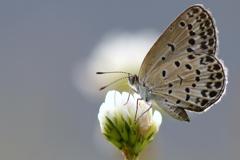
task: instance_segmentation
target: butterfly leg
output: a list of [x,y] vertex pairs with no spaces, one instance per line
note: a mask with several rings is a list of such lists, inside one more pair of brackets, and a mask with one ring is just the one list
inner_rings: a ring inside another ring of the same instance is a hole
[[143,98],[139,98],[137,99],[136,108],[134,120],[136,122],[138,109],[139,104],[138,106],[140,100],[143,100]]
[[[136,93],[138,92],[133,89],[129,89],[129,90],[128,94],[129,92],[127,100],[124,104],[125,106],[128,102],[130,97],[131,96],[129,95],[134,92]],[[130,92],[131,92],[131,93],[130,93]]]
[[125,106],[128,102],[130,97],[130,92],[129,92],[127,100],[124,104]]
[[152,105],[144,111],[136,120],[136,122],[145,114],[152,108]]

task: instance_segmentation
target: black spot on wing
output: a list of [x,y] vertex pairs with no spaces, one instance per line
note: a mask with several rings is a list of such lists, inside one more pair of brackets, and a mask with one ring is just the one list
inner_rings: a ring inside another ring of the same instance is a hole
[[166,71],[164,69],[162,72],[162,76],[165,77],[166,75]]
[[203,11],[200,15],[200,18],[205,19],[207,16]]
[[196,57],[192,54],[189,54],[188,57],[188,59],[192,60],[193,59]]
[[212,28],[208,28],[210,29],[207,29],[207,34],[210,36],[212,36],[214,32]]
[[168,90],[168,94],[171,94],[172,92],[172,90]]
[[195,77],[195,81],[198,82],[200,81],[200,77]]
[[214,58],[213,58],[210,56],[206,56],[206,62],[210,62],[211,63],[215,61]]
[[218,72],[217,74],[216,72],[216,77],[217,79],[221,79],[223,76],[224,75],[220,72]]
[[190,45],[194,45],[195,44],[195,40],[192,38],[190,39],[188,40],[190,41],[188,41]]
[[188,24],[188,26],[187,26],[190,31],[193,27],[192,24]]
[[192,9],[193,14],[195,14],[199,13],[200,9],[195,7],[193,8]]
[[201,74],[200,70],[196,69],[196,74],[199,75]]
[[217,81],[219,82],[215,82],[214,86],[216,87],[214,88],[218,88],[217,89],[221,87],[222,83],[221,81]]
[[191,48],[187,48],[187,52],[193,52],[195,51]]
[[203,97],[207,97],[207,94],[208,90],[202,90],[201,93]]
[[180,62],[179,61],[175,61],[174,63],[176,67],[179,67],[180,66]]
[[208,45],[213,46],[214,44],[214,39],[212,38],[211,37],[208,41]]
[[177,104],[181,103],[181,100],[177,100],[176,103]]
[[193,31],[190,31],[189,34],[191,36],[195,36],[197,34]]
[[217,94],[217,92],[215,91],[211,91],[209,94],[210,97],[215,97]]
[[221,69],[221,68],[219,64],[214,64],[213,67],[213,69],[217,71]]
[[169,46],[172,52],[176,51],[175,50],[175,48],[174,44],[168,43],[167,45]]
[[204,99],[201,101],[201,106],[205,106],[209,101],[210,100]]
[[184,28],[186,25],[187,24],[183,21],[182,21],[179,23],[180,27]]
[[185,67],[189,70],[193,69],[191,68],[193,67],[189,64],[186,64]]
[[210,89],[212,88],[212,83],[214,82],[207,82],[206,85],[207,88]]

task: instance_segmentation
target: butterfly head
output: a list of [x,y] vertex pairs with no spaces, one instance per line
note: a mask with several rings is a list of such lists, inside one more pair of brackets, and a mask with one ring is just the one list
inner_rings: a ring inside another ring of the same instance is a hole
[[131,86],[133,86],[138,83],[139,83],[139,80],[137,75],[131,75],[129,76],[128,77],[128,81]]
[[137,75],[132,75],[128,77],[128,81],[129,85],[136,93],[140,94],[140,95],[144,101],[145,100],[147,103],[150,99],[151,95],[151,91],[145,84],[144,82],[142,85],[142,82],[141,84]]
[[128,83],[131,88],[136,92],[138,92],[139,88],[139,80],[137,75],[129,75],[128,78]]

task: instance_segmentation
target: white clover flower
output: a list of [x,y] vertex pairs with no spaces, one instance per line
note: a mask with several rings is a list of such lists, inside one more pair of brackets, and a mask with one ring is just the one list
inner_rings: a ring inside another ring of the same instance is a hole
[[121,150],[127,159],[137,159],[138,155],[144,148],[147,144],[151,142],[158,131],[161,123],[162,122],[162,118],[161,114],[157,111],[153,113],[152,109],[142,115],[142,113],[146,111],[150,106],[143,101],[138,101],[139,105],[137,115],[137,121],[135,120],[136,104],[139,97],[138,94],[130,95],[128,102],[127,101],[129,93],[124,92],[121,94],[117,91],[109,91],[106,96],[105,102],[101,106],[99,110],[98,118],[100,123],[101,131],[107,140]]

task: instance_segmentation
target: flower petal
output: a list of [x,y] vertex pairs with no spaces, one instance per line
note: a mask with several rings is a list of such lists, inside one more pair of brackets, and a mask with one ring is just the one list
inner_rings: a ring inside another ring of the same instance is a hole
[[153,118],[152,116],[153,124],[154,122],[157,128],[158,129],[162,122],[162,117],[159,111],[154,111]]

